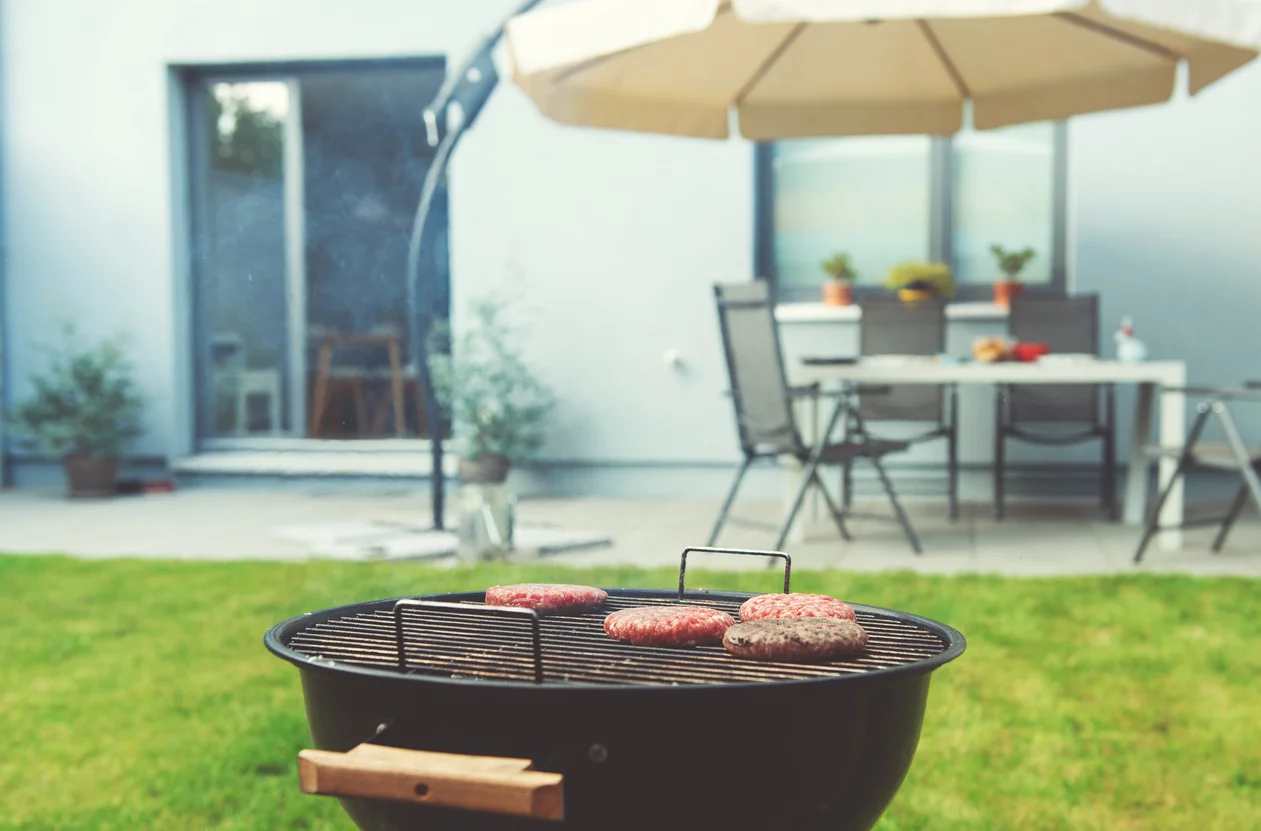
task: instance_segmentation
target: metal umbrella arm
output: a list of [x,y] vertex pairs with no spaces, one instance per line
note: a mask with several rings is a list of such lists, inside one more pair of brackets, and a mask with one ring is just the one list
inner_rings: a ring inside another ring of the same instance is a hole
[[423,274],[421,266],[423,243],[436,193],[445,179],[452,152],[464,133],[471,125],[497,85],[499,77],[494,65],[493,51],[504,34],[508,21],[538,5],[542,0],[528,0],[514,12],[501,20],[462,63],[458,71],[448,75],[438,93],[423,114],[428,142],[437,152],[425,175],[409,242],[406,280],[410,342],[426,411],[430,416],[432,467],[432,512],[434,528],[441,530],[444,526],[445,480],[443,465],[443,413],[439,406],[428,364],[428,340],[436,317],[433,273]]

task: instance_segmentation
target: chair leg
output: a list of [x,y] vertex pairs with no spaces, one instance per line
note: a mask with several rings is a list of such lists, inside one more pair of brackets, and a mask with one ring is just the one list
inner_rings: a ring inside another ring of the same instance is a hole
[[920,543],[897,497],[896,493],[883,465],[878,457],[872,457],[871,461],[877,473],[883,487],[889,499],[895,515],[914,552],[918,555],[922,553]]
[[774,551],[781,551],[798,513],[804,501],[807,492],[818,476],[818,461],[817,456],[812,456],[802,474],[800,486],[793,501],[792,505],[779,530],[773,547]]
[[852,461],[846,461],[841,465],[842,477],[842,490],[841,499],[842,508],[847,512],[852,506],[853,488]]
[[958,388],[952,388],[950,392],[950,422],[947,437],[948,517],[950,522],[957,522],[959,514],[958,495]]
[[714,527],[706,545],[713,547],[725,523],[743,478],[754,460],[750,457],[746,457],[739,469],[734,481],[725,499]]
[[1229,534],[1240,514],[1249,497],[1249,489],[1246,484],[1242,484],[1239,489],[1228,513],[1225,518],[1213,543],[1211,550],[1215,553],[1219,553],[1223,547]]
[[1180,478],[1183,477],[1189,465],[1192,452],[1205,426],[1208,416],[1208,410],[1203,410],[1198,416],[1186,441],[1174,473],[1149,514],[1144,532],[1133,560],[1136,564],[1140,562],[1151,539],[1159,528],[1159,519],[1161,511]]
[[845,525],[843,512],[838,509],[831,495],[828,491],[821,477],[816,475],[814,482],[826,502],[827,506],[837,525],[842,539],[851,542],[852,538]]
[[1119,520],[1119,501],[1117,497],[1116,434],[1115,411],[1115,388],[1108,384],[1105,388],[1105,419],[1103,439],[1102,496],[1102,506],[1113,523]]
[[1005,509],[1004,477],[1005,473],[1005,426],[1003,397],[1005,393],[1004,388],[1000,387],[996,391],[996,402],[995,435],[993,473],[993,506],[995,519],[1000,521],[1004,519]]

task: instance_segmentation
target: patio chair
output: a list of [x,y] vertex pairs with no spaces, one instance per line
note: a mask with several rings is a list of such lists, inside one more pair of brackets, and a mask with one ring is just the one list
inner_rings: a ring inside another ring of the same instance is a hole
[[[1005,385],[998,390],[996,405],[994,480],[994,516],[1001,521],[1005,514],[1006,443],[1010,439],[1041,445],[1063,446],[1101,439],[1101,504],[1111,519],[1118,519],[1116,458],[1115,391],[1111,384],[1093,385]],[[1097,294],[1074,297],[1020,297],[1011,302],[1009,318],[1009,332],[1016,341],[1047,344],[1053,353],[1099,355],[1099,319]]]
[[[1178,458],[1175,472],[1149,513],[1143,535],[1134,557],[1134,563],[1140,562],[1151,539],[1157,532],[1209,525],[1220,525],[1211,550],[1219,553],[1250,496],[1256,506],[1261,510],[1261,448],[1246,446],[1226,404],[1233,400],[1261,402],[1261,382],[1249,382],[1245,388],[1188,388],[1181,391],[1188,395],[1204,399],[1196,405],[1197,415],[1183,448],[1156,448],[1156,454]],[[1174,488],[1191,470],[1197,468],[1237,472],[1241,482],[1226,514],[1185,520],[1177,526],[1160,526],[1159,514]],[[1206,442],[1201,439],[1211,416],[1216,418],[1226,438],[1226,442]]]
[[[954,385],[933,386],[920,385],[883,385],[879,387],[858,386],[859,408],[864,423],[885,422],[931,423],[933,427],[905,439],[911,445],[942,439],[946,441],[948,517],[953,522],[958,518],[957,391]],[[897,355],[934,356],[943,353],[946,347],[946,320],[944,303],[939,301],[911,305],[894,298],[874,298],[861,302],[860,354],[864,356]],[[852,498],[852,464],[843,467],[843,504],[848,509]]]
[[[776,530],[775,549],[781,548],[811,486],[822,495],[843,539],[850,539],[843,514],[818,474],[822,465],[841,465],[862,457],[873,465],[893,508],[893,512],[914,551],[920,554],[921,547],[881,462],[883,456],[908,449],[908,442],[878,441],[866,436],[850,390],[835,397],[835,406],[814,447],[804,443],[795,418],[794,400],[808,395],[817,401],[821,393],[818,385],[790,390],[786,380],[779,337],[766,282],[757,282],[714,286],[714,290],[739,439],[744,459],[726,497],[708,542],[713,546],[727,522]],[[783,523],[776,527],[730,517],[730,511],[746,473],[755,462],[779,460],[787,456],[803,466],[802,480]],[[829,438],[843,419],[847,421],[845,438],[837,443]]]

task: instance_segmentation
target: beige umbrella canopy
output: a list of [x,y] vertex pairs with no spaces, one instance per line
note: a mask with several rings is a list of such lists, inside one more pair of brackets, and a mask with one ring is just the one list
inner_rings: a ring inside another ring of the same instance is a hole
[[1255,58],[1261,39],[1261,0],[755,0],[584,0],[534,11],[511,20],[507,32],[516,80],[545,115],[561,123],[711,138],[728,137],[730,111],[736,111],[741,135],[754,140],[870,134],[952,134],[962,127],[964,101],[972,101],[974,126],[984,129],[1167,101],[1175,92],[1177,64],[1185,60],[1192,95]]

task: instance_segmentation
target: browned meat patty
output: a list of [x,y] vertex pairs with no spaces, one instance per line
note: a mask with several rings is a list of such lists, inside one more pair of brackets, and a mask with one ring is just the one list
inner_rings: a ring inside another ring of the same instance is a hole
[[506,586],[495,586],[487,589],[485,600],[487,605],[516,607],[533,609],[541,613],[555,613],[588,611],[601,607],[607,598],[607,592],[597,588],[577,585],[561,584],[518,584]]
[[855,620],[855,613],[852,607],[842,601],[826,595],[816,594],[793,593],[791,594],[767,594],[751,598],[740,606],[739,615],[741,621],[768,619],[808,617],[828,617]]
[[867,643],[867,633],[859,624],[850,620],[827,617],[806,617],[741,622],[728,629],[723,638],[723,646],[732,654],[738,657],[769,661],[798,662],[824,661],[863,651]]
[[707,644],[716,644],[722,641],[723,633],[736,622],[729,614],[716,609],[693,606],[656,606],[625,609],[612,613],[604,621],[605,632],[614,639],[628,641],[635,645],[660,646],[683,646]]

